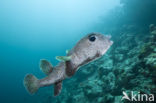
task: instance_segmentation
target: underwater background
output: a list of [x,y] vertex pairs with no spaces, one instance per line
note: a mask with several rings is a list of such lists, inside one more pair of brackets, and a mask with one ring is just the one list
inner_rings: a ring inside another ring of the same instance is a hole
[[[27,1],[19,0],[0,0],[0,103],[130,103],[127,101],[121,101],[122,95],[123,97],[122,91],[130,92],[131,90],[145,94],[156,94],[156,19],[156,0],[25,0]],[[74,76],[63,81],[63,88],[61,94],[55,98],[53,95],[53,86],[39,89],[39,91],[34,95],[29,95],[25,89],[23,83],[24,76],[28,73],[32,73],[39,78],[42,78],[46,76],[40,71],[39,65],[40,59],[48,59],[53,65],[57,65],[58,62],[55,58],[55,56],[61,56],[65,55],[65,51],[70,49],[75,45],[77,41],[90,32],[99,32],[105,34],[111,34],[114,43],[107,53],[101,58],[80,68]]]

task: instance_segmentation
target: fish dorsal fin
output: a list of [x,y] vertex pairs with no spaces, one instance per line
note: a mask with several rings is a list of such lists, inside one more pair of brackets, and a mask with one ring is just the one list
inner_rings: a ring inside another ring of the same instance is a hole
[[56,59],[59,61],[65,62],[66,61],[70,61],[71,60],[71,56],[56,56]]
[[70,50],[66,50],[66,54],[68,54]]
[[44,59],[40,60],[40,67],[41,71],[47,75],[49,75],[53,70],[52,64],[48,61]]
[[62,86],[62,81],[60,81],[54,84],[54,96],[58,96],[61,92]]

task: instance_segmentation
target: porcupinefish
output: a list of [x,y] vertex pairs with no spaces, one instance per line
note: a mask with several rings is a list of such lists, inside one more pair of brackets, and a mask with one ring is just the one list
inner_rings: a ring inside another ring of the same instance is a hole
[[62,81],[65,79],[70,77],[74,75],[79,68],[83,65],[87,64],[92,61],[103,56],[113,43],[114,42],[110,40],[111,36],[107,35],[103,35],[99,33],[91,33],[87,35],[79,41],[78,42],[70,51],[66,51],[67,56],[57,56],[56,59],[60,61],[57,66],[54,67],[50,62],[44,59],[43,58],[40,62],[40,67],[43,72],[47,75],[45,78],[41,79],[37,79],[34,75],[30,74],[27,74],[24,79],[24,85],[27,90],[30,94],[33,94],[41,87],[49,86],[54,85],[54,96],[56,96],[60,94],[62,87]]

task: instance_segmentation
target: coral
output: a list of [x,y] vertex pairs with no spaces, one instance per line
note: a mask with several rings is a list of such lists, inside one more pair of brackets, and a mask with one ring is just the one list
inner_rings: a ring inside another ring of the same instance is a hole
[[156,26],[154,24],[150,24],[149,29],[150,29],[150,33],[153,35],[156,35]]
[[[137,27],[131,26],[124,26],[124,27],[120,29],[122,30],[127,27],[127,31],[124,32],[120,37],[116,38],[114,44],[110,50],[108,51],[106,55],[99,59],[95,61],[94,62],[80,68],[80,69],[74,77],[65,81],[61,95],[55,99],[54,103],[89,103],[127,103],[127,101],[121,101],[122,95],[122,91],[130,92],[131,91],[140,91],[143,93],[155,93],[156,89],[156,48],[154,40],[155,35],[147,41],[145,41],[145,40],[152,35],[150,35],[143,32],[137,31],[134,32],[133,29]],[[51,101],[51,97],[50,97],[46,99],[50,101]],[[48,93],[49,95],[51,91],[49,89]]]
[[156,64],[156,53],[151,53],[150,55],[145,58],[144,59],[147,65],[150,64],[148,65],[152,65],[153,68]]

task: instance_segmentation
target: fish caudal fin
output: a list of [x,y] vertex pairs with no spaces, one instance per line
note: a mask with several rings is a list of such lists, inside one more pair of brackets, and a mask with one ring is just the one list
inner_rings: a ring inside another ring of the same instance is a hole
[[52,72],[53,68],[51,63],[48,61],[44,59],[40,60],[40,68],[44,74],[45,73],[47,75],[48,75]]
[[26,75],[26,77],[24,79],[24,85],[27,90],[30,94],[34,94],[36,91],[37,93],[37,91],[39,88],[39,84],[37,83],[39,83],[37,78],[33,75],[31,74],[30,74]]

